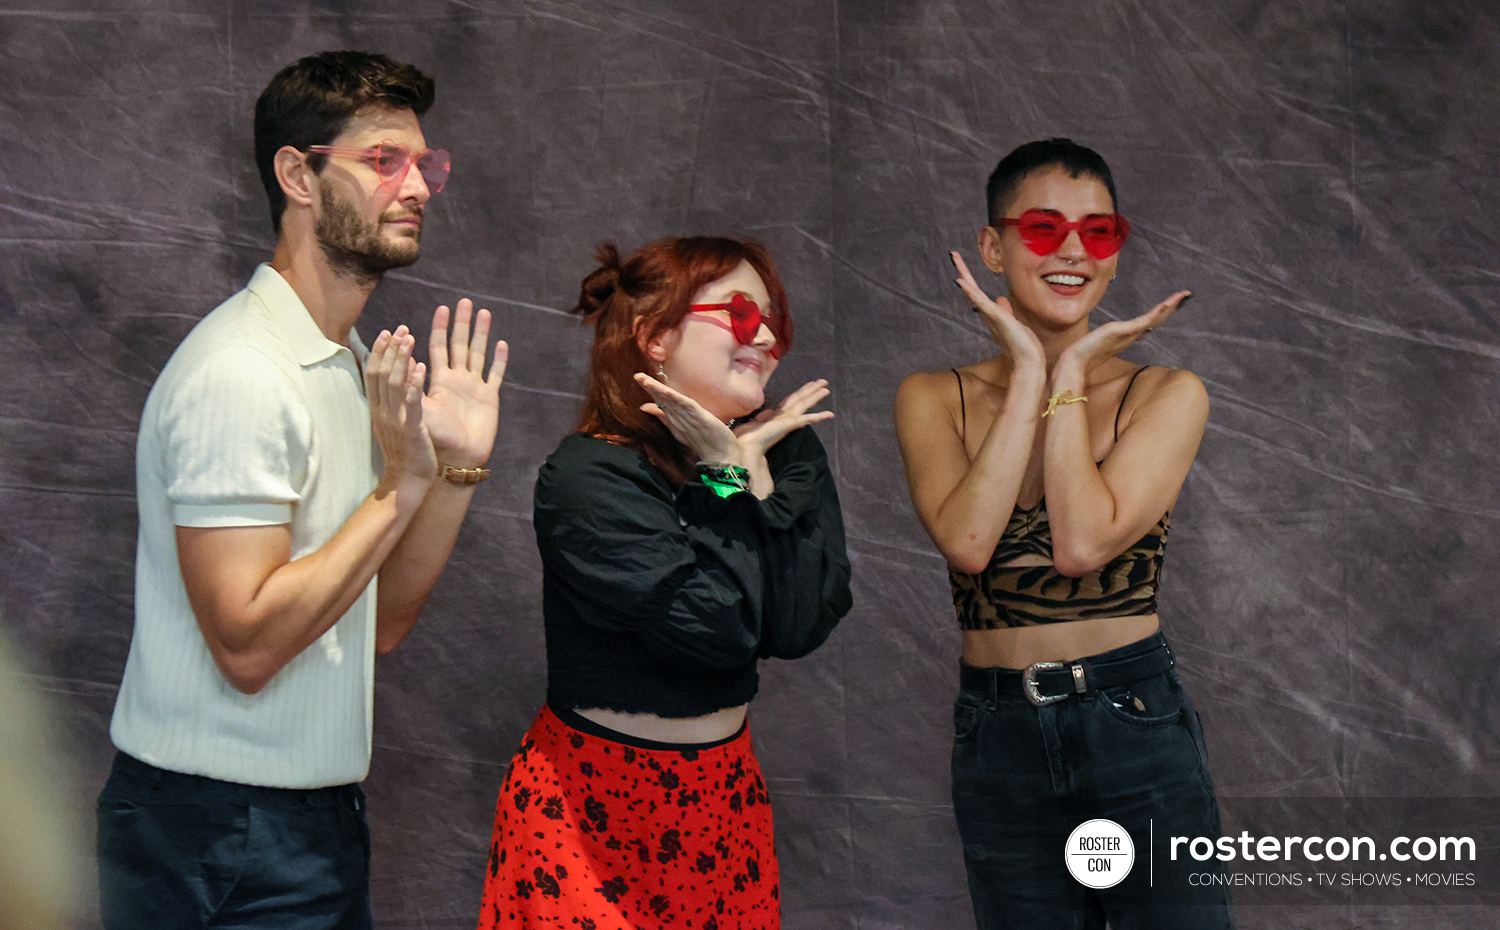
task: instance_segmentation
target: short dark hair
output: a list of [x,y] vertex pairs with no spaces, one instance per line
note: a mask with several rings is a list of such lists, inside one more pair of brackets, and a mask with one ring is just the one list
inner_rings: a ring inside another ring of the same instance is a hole
[[[254,128],[256,162],[269,200],[273,229],[279,235],[287,200],[274,174],[275,153],[287,144],[304,151],[308,146],[331,144],[358,112],[374,105],[409,110],[421,117],[432,105],[436,91],[433,80],[412,65],[399,63],[382,54],[347,50],[326,52],[302,58],[281,70],[272,78],[256,102]],[[309,155],[309,165],[318,172],[326,162],[326,155]]]
[[1053,138],[1026,143],[1016,148],[1000,160],[987,182],[988,221],[992,226],[1003,217],[1024,178],[1037,170],[1056,166],[1068,171],[1071,177],[1089,176],[1097,179],[1105,185],[1110,196],[1113,210],[1119,211],[1116,190],[1109,167],[1098,153],[1067,138]]

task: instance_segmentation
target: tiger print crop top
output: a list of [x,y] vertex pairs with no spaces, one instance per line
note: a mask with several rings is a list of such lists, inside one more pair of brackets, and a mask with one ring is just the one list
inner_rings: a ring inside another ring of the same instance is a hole
[[[1150,614],[1157,612],[1157,591],[1170,520],[1169,511],[1142,538],[1100,569],[1076,578],[1062,575],[1051,564],[1014,566],[1005,564],[1028,554],[1052,559],[1052,536],[1044,497],[1030,508],[1015,507],[988,566],[976,575],[950,570],[949,575],[959,626],[964,630],[1000,629],[1092,618]],[[1138,371],[1122,395],[1121,406],[1138,376]],[[963,406],[962,379],[959,383],[961,410]],[[1114,430],[1118,440],[1118,411]]]
[[1157,590],[1171,513],[1167,513],[1147,534],[1102,568],[1076,578],[1061,575],[1051,564],[1012,566],[1004,564],[1022,555],[1052,556],[1052,536],[1044,499],[1031,508],[1015,508],[988,567],[976,575],[950,570],[949,577],[960,628],[966,630],[997,629],[1092,618],[1148,614],[1157,612]]

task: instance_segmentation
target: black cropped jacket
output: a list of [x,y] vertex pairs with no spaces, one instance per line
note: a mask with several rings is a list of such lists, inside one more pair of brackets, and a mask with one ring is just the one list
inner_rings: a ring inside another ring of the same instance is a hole
[[670,717],[698,716],[749,701],[757,691],[757,658],[798,658],[819,647],[851,605],[850,574],[839,502],[822,444],[810,428],[791,433],[766,453],[776,490],[763,501],[746,492],[720,498],[696,480],[676,487],[636,451],[581,434],[569,435],[541,467],[534,495],[534,525],[542,562],[549,704],[565,708],[598,707]]

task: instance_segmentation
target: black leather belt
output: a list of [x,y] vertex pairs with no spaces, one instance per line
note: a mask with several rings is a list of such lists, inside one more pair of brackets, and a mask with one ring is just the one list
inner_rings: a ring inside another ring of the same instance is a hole
[[1153,648],[1139,654],[1122,658],[1110,658],[1111,653],[1065,662],[1037,662],[1022,670],[993,667],[982,668],[961,664],[960,686],[965,690],[981,692],[994,699],[1011,700],[1023,698],[1037,707],[1063,700],[1070,696],[1098,689],[1128,684],[1168,671],[1174,666],[1174,658],[1170,647],[1158,633],[1152,639],[1157,640]]

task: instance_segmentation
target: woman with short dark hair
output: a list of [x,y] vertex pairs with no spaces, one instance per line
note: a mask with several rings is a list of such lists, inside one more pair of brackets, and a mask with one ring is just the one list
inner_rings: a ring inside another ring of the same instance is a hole
[[1117,210],[1114,184],[1103,158],[1068,139],[1023,144],[999,163],[989,182],[990,222],[979,235],[979,251],[988,269],[1005,277],[1009,297],[988,298],[955,251],[958,280],[1002,352],[961,369],[912,374],[897,391],[896,420],[912,501],[925,528],[947,560],[963,645],[953,764],[953,795],[979,927],[1215,928],[1231,922],[1223,886],[1195,889],[1158,856],[1154,874],[1140,865],[1118,884],[1089,887],[1070,876],[1065,858],[1071,831],[1092,819],[1113,820],[1128,832],[1143,865],[1152,834],[1218,835],[1218,816],[1199,721],[1173,669],[1174,657],[1159,629],[1156,592],[1171,512],[1202,437],[1209,405],[1201,380],[1187,370],[1138,366],[1117,355],[1176,311],[1190,294],[1181,290],[1139,317],[1090,328],[1090,317],[1113,277],[1130,226]]

